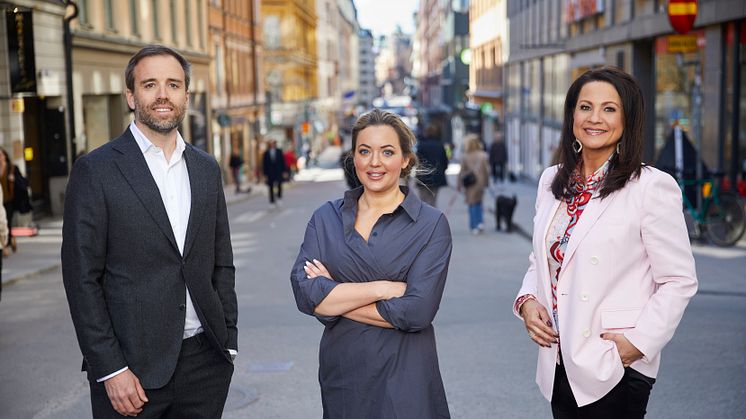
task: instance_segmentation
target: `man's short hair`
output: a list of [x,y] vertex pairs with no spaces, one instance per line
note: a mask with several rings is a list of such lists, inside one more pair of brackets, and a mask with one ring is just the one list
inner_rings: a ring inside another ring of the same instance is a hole
[[147,45],[131,57],[125,71],[125,83],[128,90],[134,92],[135,83],[134,76],[134,70],[137,64],[144,58],[152,56],[167,55],[174,57],[180,64],[184,72],[186,90],[190,89],[189,88],[191,76],[191,64],[179,53],[175,50],[166,46],[154,44],[152,45]]

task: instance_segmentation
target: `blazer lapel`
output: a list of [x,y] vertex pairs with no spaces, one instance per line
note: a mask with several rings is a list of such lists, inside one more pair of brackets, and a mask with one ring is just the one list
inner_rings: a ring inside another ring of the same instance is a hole
[[[568,264],[574,254],[580,243],[585,237],[609,205],[614,199],[617,194],[613,193],[602,200],[600,197],[593,197],[583,212],[574,230],[571,235],[562,263],[563,267]],[[564,268],[561,272],[565,272]]]
[[206,167],[190,144],[187,144],[183,154],[187,167],[191,192],[191,206],[184,247],[183,257],[186,258],[194,242],[203,218],[202,214],[207,203],[208,192],[210,189],[210,176],[207,175],[210,168]]
[[123,154],[116,162],[117,166],[148,212],[176,251],[178,252],[178,248],[162,198],[143,155],[128,127],[124,134],[115,140],[113,148]]
[[[547,282],[545,283],[550,283],[550,276],[546,241],[546,237],[554,216],[560,205],[560,201],[553,198],[549,201],[552,205],[546,205],[541,209],[542,213],[535,219],[540,220],[545,224],[535,226],[535,230],[541,232],[540,236],[534,238],[534,247],[538,250],[538,254],[534,254],[536,266],[539,271],[537,276],[540,282],[543,277]],[[552,302],[550,287],[546,286],[537,286],[537,289],[544,290],[546,301]]]

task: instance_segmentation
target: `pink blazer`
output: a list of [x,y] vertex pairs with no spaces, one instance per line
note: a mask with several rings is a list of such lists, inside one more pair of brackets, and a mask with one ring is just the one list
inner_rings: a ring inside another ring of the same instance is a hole
[[[621,333],[645,355],[630,366],[646,376],[656,378],[659,367],[661,351],[673,336],[689,300],[697,290],[695,266],[683,215],[681,190],[671,176],[651,167],[644,167],[639,179],[632,180],[622,189],[603,199],[595,198],[588,204],[572,234],[565,254],[557,289],[559,330],[564,364],[572,391],[580,407],[598,400],[610,391],[622,378],[624,371],[615,343],[600,339],[600,334],[607,331]],[[518,295],[533,294],[544,307],[551,311],[551,289],[545,238],[551,221],[560,203],[551,193],[550,186],[557,169],[556,165],[545,170],[540,179],[537,195],[533,237],[533,251],[529,258],[530,264]],[[558,349],[556,344],[539,350],[536,380],[544,397],[551,400]]]

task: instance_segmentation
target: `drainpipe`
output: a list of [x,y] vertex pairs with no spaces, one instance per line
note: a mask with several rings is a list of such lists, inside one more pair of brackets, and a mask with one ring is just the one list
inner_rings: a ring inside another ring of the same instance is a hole
[[63,39],[64,47],[64,56],[66,80],[67,111],[70,140],[70,146],[68,150],[68,170],[72,168],[73,159],[77,152],[76,142],[75,138],[76,134],[75,126],[72,65],[72,36],[70,28],[70,22],[74,19],[78,17],[78,6],[73,0],[65,0],[65,5],[73,8],[73,13],[64,18],[64,35]]

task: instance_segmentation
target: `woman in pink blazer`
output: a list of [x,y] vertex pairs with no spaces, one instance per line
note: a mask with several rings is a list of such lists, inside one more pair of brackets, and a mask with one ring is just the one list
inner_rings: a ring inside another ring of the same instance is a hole
[[605,67],[586,72],[571,85],[566,97],[558,165],[545,170],[539,182],[530,265],[513,306],[515,314],[523,320],[530,339],[540,346],[536,378],[541,392],[550,401],[554,418],[642,418],[659,368],[661,351],[671,338],[682,317],[686,305],[697,289],[695,268],[682,211],[681,193],[674,178],[642,163],[644,103],[639,85],[632,77],[617,68]]

